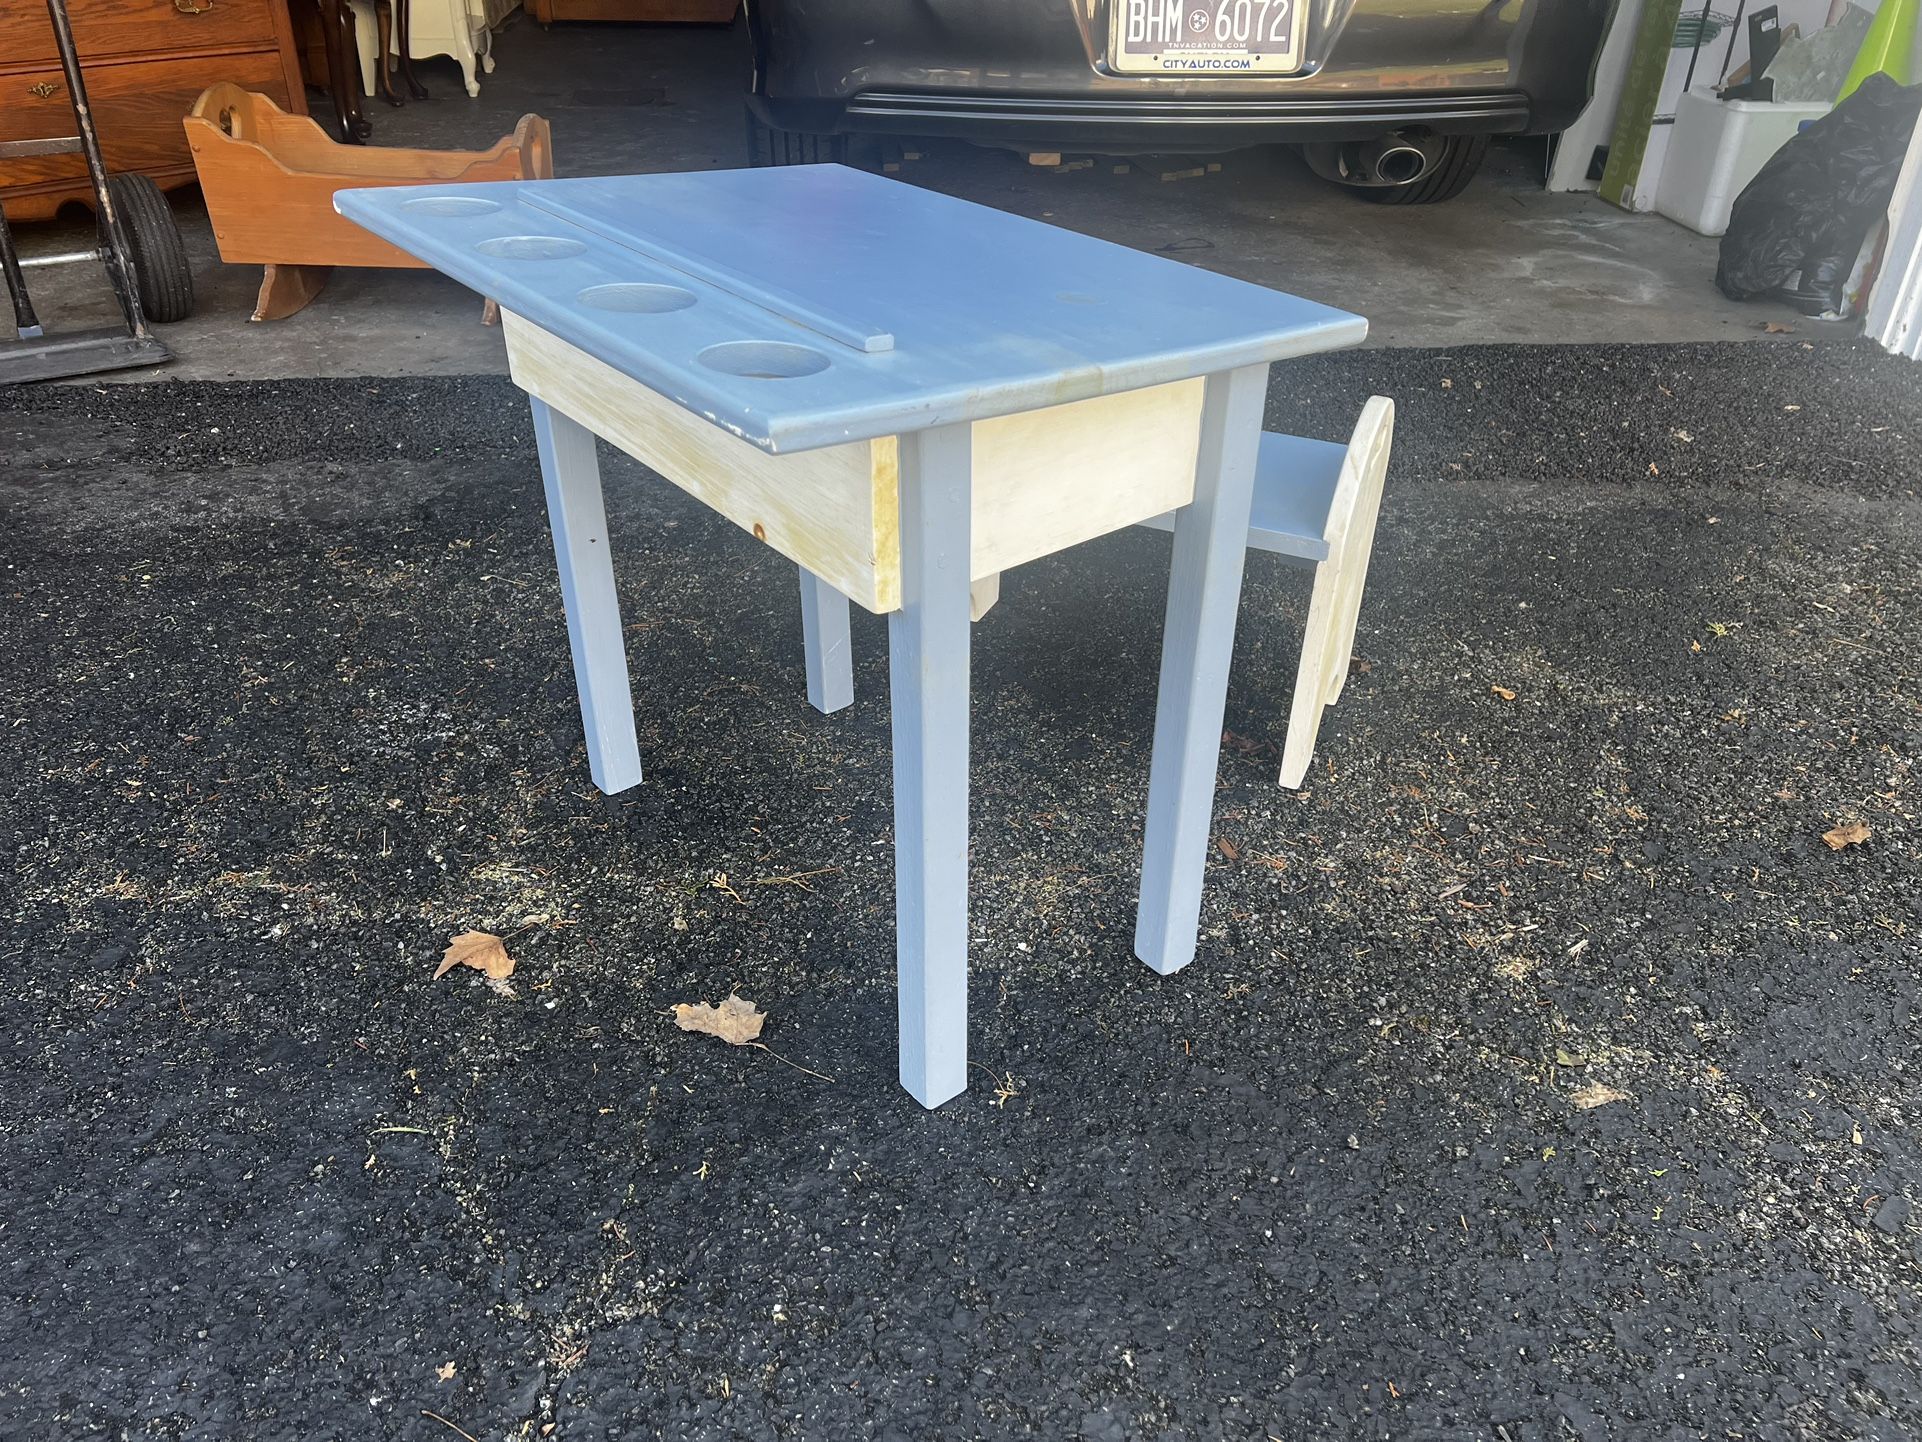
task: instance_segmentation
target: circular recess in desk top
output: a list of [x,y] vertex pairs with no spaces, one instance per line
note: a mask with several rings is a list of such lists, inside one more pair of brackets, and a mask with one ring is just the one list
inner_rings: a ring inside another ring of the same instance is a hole
[[580,240],[550,236],[524,235],[499,237],[481,242],[475,247],[481,254],[500,259],[525,260],[548,260],[566,258],[583,254],[587,248]]
[[696,303],[696,295],[683,287],[663,284],[626,282],[596,285],[580,291],[575,299],[583,305],[602,310],[627,313],[662,313],[686,309]]
[[816,374],[828,368],[831,363],[828,356],[813,348],[786,342],[747,340],[721,343],[707,347],[695,357],[703,365],[713,370],[748,379],[773,379],[796,378]]
[[444,196],[432,196],[408,200],[403,203],[403,210],[420,214],[438,216],[474,216],[495,212],[502,207],[495,201],[478,197]]

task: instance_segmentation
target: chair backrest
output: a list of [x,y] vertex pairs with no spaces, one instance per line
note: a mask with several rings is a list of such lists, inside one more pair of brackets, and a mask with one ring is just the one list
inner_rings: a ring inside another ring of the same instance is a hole
[[[1395,408],[1392,399],[1375,395],[1366,403],[1353,431],[1330,505],[1325,530],[1331,555],[1359,558],[1363,566],[1372,540],[1393,439]],[[1352,549],[1358,541],[1361,549]]]
[[1347,677],[1358,623],[1359,609],[1373,548],[1376,526],[1393,439],[1394,405],[1391,399],[1377,396],[1368,400],[1354,430],[1330,511],[1328,536],[1332,566],[1334,621],[1329,636],[1325,701],[1331,705],[1339,696]]

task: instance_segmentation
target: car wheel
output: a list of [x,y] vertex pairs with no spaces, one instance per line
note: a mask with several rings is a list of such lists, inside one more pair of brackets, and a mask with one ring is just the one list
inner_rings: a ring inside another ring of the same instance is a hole
[[1355,194],[1372,203],[1387,205],[1417,205],[1441,203],[1460,195],[1479,169],[1489,148],[1490,137],[1486,135],[1448,136],[1442,142],[1439,154],[1431,168],[1419,179],[1404,185],[1351,186]]
[[750,110],[746,116],[748,150],[751,164],[756,167],[786,166],[822,163],[847,163],[848,145],[846,136],[811,134],[778,129],[764,124]]

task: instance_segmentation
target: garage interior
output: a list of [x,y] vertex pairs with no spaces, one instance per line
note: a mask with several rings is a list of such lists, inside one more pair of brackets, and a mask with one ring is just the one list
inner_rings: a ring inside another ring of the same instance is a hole
[[[1497,143],[1482,173],[1455,202],[1403,209],[1367,205],[1315,178],[1294,152],[1280,147],[1134,162],[1123,176],[1104,158],[1067,174],[1030,166],[1021,155],[950,141],[908,142],[921,159],[899,160],[898,178],[1368,314],[1373,346],[1439,346],[1507,341],[1694,341],[1762,337],[1769,322],[1797,322],[1784,306],[1730,303],[1713,288],[1716,243],[1655,214],[1629,214],[1589,193],[1546,193],[1547,141],[1533,137]],[[735,167],[747,164],[741,98],[751,63],[745,27],[539,24],[517,11],[494,41],[497,67],[469,100],[451,60],[416,62],[433,98],[394,109],[369,99],[374,144],[469,150],[492,143],[528,111],[550,120],[560,176]],[[500,338],[474,334],[475,302],[455,284],[432,272],[337,269],[320,300],[284,322],[245,325],[259,280],[258,267],[219,265],[206,215],[191,188],[173,194],[201,292],[194,316],[164,331],[179,360],[163,370],[126,372],[115,379],[470,373],[506,368]],[[35,279],[46,313],[77,325],[111,322],[113,301],[96,268],[64,268]],[[90,221],[22,230],[28,253],[86,243]],[[1199,167],[1203,176],[1163,182],[1159,173]]]

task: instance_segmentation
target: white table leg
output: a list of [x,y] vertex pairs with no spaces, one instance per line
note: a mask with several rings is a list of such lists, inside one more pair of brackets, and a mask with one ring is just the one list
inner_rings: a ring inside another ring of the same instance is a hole
[[967,1024],[968,749],[970,689],[971,431],[965,423],[902,437],[899,483],[903,607],[889,615],[896,861],[900,1079],[923,1106],[934,1107],[965,1089]]
[[1194,500],[1177,513],[1158,693],[1135,946],[1137,956],[1160,974],[1174,973],[1194,958],[1232,648],[1247,542],[1252,491],[1268,373],[1266,364],[1213,375],[1206,381]]
[[594,436],[572,419],[530,398],[592,778],[602,793],[613,794],[637,785],[642,778],[624,643],[610,553]]
[[801,566],[799,570],[807,695],[810,704],[823,713],[831,713],[852,704],[853,686],[850,629],[850,602],[834,588]]

